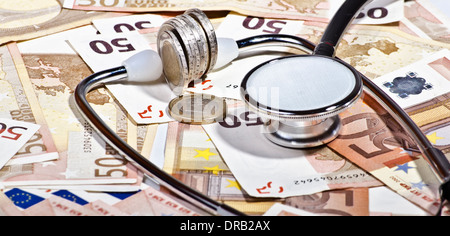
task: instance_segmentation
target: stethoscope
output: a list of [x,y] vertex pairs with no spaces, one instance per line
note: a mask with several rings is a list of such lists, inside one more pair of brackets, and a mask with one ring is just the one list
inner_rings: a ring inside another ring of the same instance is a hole
[[[450,199],[450,164],[443,153],[434,147],[420,129],[402,108],[370,80],[351,66],[335,57],[335,50],[347,28],[359,12],[370,0],[347,0],[338,11],[327,28],[320,42],[317,46],[304,39],[288,35],[261,35],[237,41],[229,39],[217,39],[212,25],[206,15],[198,9],[192,9],[166,22],[161,28],[158,34],[158,53],[151,51],[144,51],[124,62],[123,66],[107,70],[91,75],[80,83],[76,89],[74,97],[78,108],[85,118],[104,140],[145,174],[206,213],[216,215],[242,215],[244,214],[226,205],[219,203],[188,187],[156,166],[130,146],[105,124],[86,100],[87,93],[98,87],[111,82],[126,81],[142,82],[159,80],[163,72],[168,83],[176,95],[182,96],[189,83],[202,77],[214,69],[220,68],[237,58],[240,51],[266,45],[281,45],[300,49],[313,53],[309,55],[298,55],[279,58],[264,63],[251,70],[244,78],[241,85],[242,97],[248,107],[267,120],[263,134],[274,143],[289,148],[309,148],[326,144],[338,137],[341,125],[339,114],[349,108],[364,94],[375,99],[416,141],[421,152],[442,182],[441,191],[442,202]],[[275,101],[260,93],[263,89],[278,87],[282,96]],[[284,81],[280,86],[279,79]]]

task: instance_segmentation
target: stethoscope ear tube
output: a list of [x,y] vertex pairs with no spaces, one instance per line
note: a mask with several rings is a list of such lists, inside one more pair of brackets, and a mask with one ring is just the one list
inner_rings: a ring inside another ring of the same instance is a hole
[[440,188],[442,201],[450,201],[450,163],[442,151],[434,147],[428,139],[407,113],[391,98],[368,78],[361,73],[364,85],[367,89],[366,91],[372,98],[376,99],[378,103],[382,105],[385,110],[401,125],[403,129],[411,135],[415,141],[424,157],[432,168],[437,176],[439,177],[442,183]]
[[[441,179],[443,183],[441,187],[442,195],[442,199],[444,200],[450,201],[450,163],[444,154],[438,149],[434,147],[420,129],[403,109],[392,99],[379,88],[369,79],[367,77],[360,73],[363,80],[363,84],[368,90],[369,94],[379,102],[403,127],[406,130],[414,137],[422,152],[436,173]],[[336,48],[339,44],[341,39],[354,19],[362,8],[374,0],[346,0],[332,19],[320,41],[314,50],[313,54],[334,57],[336,52]]]
[[368,92],[371,97],[377,100],[377,102],[383,106],[389,113],[402,127],[405,130],[416,140],[417,144],[421,150],[420,151],[427,157],[428,161],[435,171],[438,176],[445,182],[450,181],[450,163],[447,159],[442,151],[434,147],[420,129],[405,111],[391,98],[368,78],[361,74],[363,81],[364,85],[367,89],[366,92]]
[[[125,67],[119,67],[94,74],[82,81],[77,87],[74,94],[75,103],[80,112],[84,117],[103,139],[137,167],[144,173],[177,194],[198,203],[196,206],[211,214],[228,215],[244,215],[244,214],[226,205],[221,204],[188,187],[157,167],[126,143],[113,131],[106,125],[96,113],[87,100],[86,96],[90,91],[107,83],[123,79],[127,73]],[[442,152],[434,147],[420,129],[403,109],[367,77],[361,74],[366,93],[373,98],[377,100],[392,117],[416,140],[417,144],[437,175],[440,177],[443,183],[441,187],[443,201],[444,200],[450,201],[450,163]],[[292,46],[296,45],[303,49],[314,50],[314,45],[300,38],[296,38],[292,36],[287,36],[282,40],[283,36],[276,42],[281,42]],[[264,43],[268,43],[275,35],[265,37],[259,36],[253,40],[249,39],[247,46],[255,46],[257,42]]]
[[78,109],[85,119],[98,134],[112,147],[141,171],[148,176],[171,191],[189,202],[194,203],[193,207],[198,211],[214,215],[239,216],[243,216],[244,214],[226,205],[217,202],[191,188],[190,188],[162,170],[152,163],[124,141],[105,123],[102,120],[89,103],[86,97],[90,91],[107,83],[115,81],[121,80],[125,77],[127,72],[125,67],[119,67],[100,72],[92,75],[82,81],[77,87],[74,94],[75,103]]
[[441,206],[437,215],[440,215],[445,201],[450,201],[450,163],[442,151],[434,147],[420,129],[403,109],[394,101],[371,81],[362,74],[364,84],[369,90],[368,92],[373,94],[371,97],[375,98],[406,131],[413,137],[420,149],[424,157],[433,169],[435,173],[440,179],[442,183],[440,187]]
[[319,42],[314,50],[313,54],[334,57],[336,48],[339,44],[343,36],[347,29],[362,9],[373,0],[346,0],[343,4],[338,10],[335,15],[331,20],[322,37],[320,42]]

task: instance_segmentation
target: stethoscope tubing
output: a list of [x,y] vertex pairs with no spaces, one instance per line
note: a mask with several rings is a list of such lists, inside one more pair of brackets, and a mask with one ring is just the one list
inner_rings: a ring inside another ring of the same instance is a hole
[[136,167],[145,174],[174,193],[185,199],[199,204],[194,205],[201,210],[214,215],[227,215],[239,216],[246,215],[226,205],[217,202],[189,187],[165,172],[152,163],[139,153],[122,139],[102,120],[89,103],[86,97],[89,92],[107,83],[116,82],[122,80],[127,74],[125,67],[117,67],[111,69],[96,73],[88,77],[79,84],[76,89],[74,95],[75,103],[83,117],[101,137],[105,141]]
[[[191,188],[182,183],[178,180],[163,171],[139,153],[116,134],[100,117],[91,106],[87,100],[87,94],[93,90],[106,84],[118,82],[126,78],[127,74],[125,67],[122,66],[95,73],[83,80],[76,88],[74,94],[75,104],[83,117],[106,142],[141,171],[158,183],[163,185],[170,190],[186,199],[196,202],[195,206],[200,209],[214,215],[223,215],[244,216],[245,214],[226,205],[215,201]],[[275,43],[303,49],[314,47],[314,44],[304,39],[295,36],[287,35],[268,35],[252,37],[238,42],[239,48],[244,49],[254,46],[260,46],[264,44]]]
[[[105,124],[86,99],[86,95],[94,89],[108,83],[119,81],[126,77],[126,69],[123,67],[112,68],[112,69],[93,74],[81,82],[77,87],[74,95],[75,103],[83,116],[104,140],[135,166],[139,168],[139,170],[177,194],[185,198],[197,203],[196,206],[201,208],[210,214],[229,215],[244,215],[244,214],[226,205],[217,202],[185,185],[156,166],[130,146]],[[445,156],[441,151],[433,147],[429,141],[420,129],[403,109],[391,98],[368,78],[360,73],[363,80],[365,91],[379,102],[394,118],[399,124],[413,136],[422,152],[429,160],[430,164],[445,184],[450,181],[450,174],[449,176],[450,165]],[[241,50],[247,50],[252,47],[265,45],[266,46],[280,45],[293,47],[309,51],[311,54],[315,48],[314,44],[305,39],[290,35],[261,35],[241,40],[237,42]]]
[[[428,161],[438,175],[439,178],[445,183],[450,181],[450,163],[442,152],[433,146],[426,136],[406,112],[387,94],[381,89],[370,79],[358,71],[363,81],[364,91],[381,104],[386,111],[413,137],[420,150],[413,150],[422,153],[430,160]],[[294,47],[313,54],[315,52],[316,46],[310,41],[295,36],[287,35],[261,35],[244,39],[237,42],[240,49],[244,49],[265,46],[273,46],[274,44]],[[344,63],[344,61],[338,58],[336,58]]]
[[[107,83],[119,81],[126,77],[126,67],[118,67],[91,75],[80,83],[76,88],[74,96],[76,105],[84,117],[104,140],[145,174],[160,184],[194,204],[197,208],[214,215],[227,215],[242,216],[246,214],[224,204],[217,202],[187,186],[163,171],[129,145],[105,124],[88,102],[86,96],[92,90]],[[361,8],[362,8],[372,0],[347,0],[332,19],[321,40],[317,46],[305,39],[290,35],[264,35],[256,36],[237,41],[239,51],[245,51],[257,47],[276,44],[277,45],[292,47],[307,51],[311,54],[334,57],[336,47],[341,39],[343,34]],[[391,98],[368,78],[359,72],[361,76],[366,93],[376,99],[397,122],[415,139],[420,150],[443,183],[441,187],[442,199],[450,200],[450,164],[443,153],[432,145],[428,139],[404,110]]]

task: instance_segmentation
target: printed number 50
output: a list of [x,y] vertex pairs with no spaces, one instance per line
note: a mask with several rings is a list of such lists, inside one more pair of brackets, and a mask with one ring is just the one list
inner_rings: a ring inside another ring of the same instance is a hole
[[[249,112],[245,112],[240,115],[241,120],[245,121],[245,125],[248,126],[255,126],[264,125],[264,123],[255,113]],[[233,115],[229,114],[224,121],[218,123],[223,127],[226,128],[236,128],[241,127],[242,123],[239,119],[239,118]]]
[[[113,7],[118,5],[119,4],[119,0],[114,0],[109,1],[109,5],[106,0],[99,0],[101,1],[95,0],[80,0],[82,1],[78,1],[78,5],[81,6],[94,6],[99,2],[101,6],[106,7]],[[90,2],[88,3],[82,3],[85,1]],[[112,3],[110,2],[112,1]]]
[[[243,22],[243,26],[247,29],[253,30],[257,30],[261,28],[265,25],[270,29],[264,29],[263,32],[266,33],[274,34],[278,34],[282,31],[283,27],[283,26],[287,24],[287,22],[278,20],[274,20],[268,21],[266,24],[266,20],[264,18],[248,16]],[[277,23],[280,26],[276,26]]]
[[126,52],[135,51],[136,49],[129,43],[127,43],[128,39],[124,38],[120,38],[116,39],[112,39],[111,44],[105,41],[101,40],[97,40],[90,42],[90,46],[93,51],[99,54],[112,54],[114,51],[114,47],[119,48],[118,52]]
[[[381,19],[387,17],[389,13],[388,9],[387,9],[383,7],[378,7],[376,8],[372,8],[367,11],[367,15],[369,18],[376,19]],[[366,15],[365,13],[361,12],[357,17],[357,19],[359,19],[365,17]]]
[[[100,167],[103,167],[103,169],[108,168],[123,167],[127,165],[128,161],[124,159],[113,157],[103,157],[105,158],[100,158],[95,161],[95,164]],[[96,168],[95,172],[95,176],[98,177],[113,177],[113,173],[118,172],[120,176],[114,176],[117,177],[126,177],[128,174],[127,170],[119,169],[103,170],[107,172],[105,174],[101,174],[100,171],[102,170]]]
[[17,133],[13,130],[21,129],[22,130],[28,130],[27,128],[19,126],[15,126],[8,128],[6,124],[2,123],[0,123],[1,128],[0,131],[0,135],[6,131],[9,133],[6,135],[2,135],[1,138],[4,138],[13,140],[17,140],[24,134]]

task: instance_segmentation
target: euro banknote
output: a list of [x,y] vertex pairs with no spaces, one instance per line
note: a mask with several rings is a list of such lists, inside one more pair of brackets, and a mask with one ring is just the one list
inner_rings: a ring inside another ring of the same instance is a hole
[[[430,100],[436,97],[446,94],[450,92],[450,68],[449,64],[450,60],[450,51],[446,49],[430,55],[421,60],[407,66],[386,74],[375,79],[373,81],[396,101],[401,107],[405,109]],[[410,85],[405,87],[406,83]]]
[[234,107],[230,106],[226,119],[222,122],[203,126],[209,136],[220,152],[222,157],[240,184],[247,193],[254,197],[287,197],[310,194],[335,189],[344,189],[350,186],[359,187],[373,187],[381,184],[365,172],[332,151],[325,147],[305,150],[296,150],[283,148],[269,141],[261,132],[264,122],[257,114],[249,111],[242,102]]
[[444,152],[449,159],[450,157],[450,145],[449,141],[450,139],[449,135],[450,109],[448,105],[450,101],[450,92],[445,94],[423,102],[407,109],[406,110],[411,117],[419,126],[422,130],[427,136],[431,143]]
[[[417,37],[404,32],[394,27],[367,26],[355,25],[348,30],[337,49],[337,56],[353,66],[368,77],[374,79],[419,61],[434,53],[450,48],[449,44]],[[217,30],[217,35],[221,37],[228,37],[238,40],[251,36],[274,33],[290,34],[302,37],[314,43],[318,43],[327,25],[326,23],[309,21],[298,21],[280,20],[268,18],[259,18],[231,13],[224,20]],[[276,47],[272,49],[259,49],[259,54],[246,57],[244,53],[239,59],[218,70],[209,73],[203,81],[190,88],[191,92],[207,94],[241,100],[240,84],[250,69],[268,60],[289,54],[295,54],[308,53],[300,50],[287,50]]]
[[15,153],[13,153],[14,157],[9,161],[7,165],[25,164],[58,159],[59,157],[51,131],[33,92],[31,88],[24,83],[22,83],[22,79],[27,78],[26,70],[22,59],[13,45],[0,47],[0,81],[2,84],[0,91],[1,97],[1,117],[23,122],[34,124],[40,127],[38,131],[26,143],[22,148]]
[[360,102],[342,115],[343,129],[340,136],[334,141],[328,145],[334,150],[343,155],[351,161],[371,174],[399,194],[431,214],[436,214],[440,205],[440,198],[439,189],[440,183],[425,158],[416,153],[417,148],[414,141],[408,135],[389,115],[383,108],[367,96],[364,103]]
[[[450,115],[449,110],[446,106],[450,92],[450,51],[445,49],[429,56],[417,62],[382,76],[373,81],[388,94],[401,106],[409,113],[411,117],[427,136],[431,143],[446,153],[450,153],[449,146],[449,128],[448,123]],[[404,87],[405,83],[415,86]]]
[[[408,31],[419,36],[423,38],[431,39],[442,42],[446,43],[450,43],[450,26],[450,15],[448,12],[450,8],[447,3],[441,0],[429,1],[431,0],[420,0],[416,1],[405,2],[405,18],[400,21],[404,24],[407,29],[408,27]],[[437,6],[434,2],[440,3]]]
[[[321,21],[328,22],[344,1],[340,0],[332,0],[285,1],[269,0],[260,1],[252,0],[247,1],[231,0],[197,1],[167,0],[162,1],[146,0],[114,0],[109,1],[99,0],[65,0],[63,7],[71,9],[105,11],[136,12],[180,11],[186,10],[190,8],[198,8],[205,11],[234,11],[242,14],[270,18],[278,18]],[[365,8],[358,17],[359,23],[368,24],[383,24],[398,21],[403,17],[403,0],[375,0],[367,6]]]
[[72,201],[66,197],[53,195],[22,211],[18,211],[9,205],[10,201],[4,200],[0,194],[0,207],[6,215],[44,216],[132,216],[194,216],[199,215],[194,211],[185,207],[173,198],[152,188],[146,187],[144,190],[115,204],[105,202],[101,200],[97,200],[92,202],[82,202]]
[[40,126],[35,124],[24,122],[17,121],[9,119],[0,118],[0,125],[2,128],[0,134],[0,150],[2,150],[2,156],[0,159],[0,168],[3,168],[12,157],[32,138],[40,127]]
[[[342,215],[362,215],[367,211],[366,202],[368,205],[367,195],[359,194],[365,191],[363,188],[348,190],[348,194],[344,194],[346,190],[336,190],[339,186],[332,186],[334,190],[330,190],[329,193],[316,193],[308,195],[290,197],[286,198],[255,198],[249,195],[236,178],[222,157],[222,151],[227,152],[226,150],[216,148],[214,141],[201,126],[194,126],[177,123],[170,123],[168,131],[166,149],[166,158],[164,170],[184,183],[209,197],[213,199],[230,205],[246,213],[251,214],[262,215],[273,205],[278,203],[316,212],[322,214],[332,213],[334,209]],[[347,183],[352,186],[375,186],[380,184],[368,177],[372,182],[361,183],[354,180],[341,181]],[[354,203],[346,207],[340,203],[339,197],[346,197],[354,196]],[[340,162],[337,160],[321,160],[330,164]],[[323,206],[318,199],[322,199],[327,203]],[[348,163],[345,168],[352,169]]]
[[119,13],[91,12],[71,10],[71,11],[62,8],[63,0],[39,0],[35,1],[19,0],[17,1],[2,1],[0,4],[0,45],[10,42],[16,41],[27,40],[52,34],[92,23],[92,19],[122,15]]
[[[114,190],[112,184],[125,184],[125,186],[116,186],[115,191],[130,191],[125,188],[130,187],[135,191],[138,187],[130,186],[139,182],[137,171],[129,165],[121,173],[126,173],[122,178],[114,180],[114,169],[109,162],[113,158],[107,155],[108,149],[103,143],[104,155],[95,157],[92,162],[78,162],[74,160],[79,156],[69,156],[69,133],[76,132],[93,133],[89,125],[82,120],[79,115],[72,109],[70,104],[72,91],[78,82],[71,83],[72,78],[79,81],[82,77],[70,75],[72,72],[90,74],[89,69],[83,72],[83,68],[87,68],[80,59],[76,62],[77,58],[76,54],[47,54],[52,51],[44,50],[48,53],[40,54],[29,49],[46,48],[40,42],[48,42],[46,38],[44,41],[38,40],[22,47],[14,44],[8,45],[15,52],[14,57],[23,60],[22,65],[16,64],[17,68],[23,68],[24,72],[19,81],[28,87],[28,95],[34,97],[38,109],[42,109],[43,119],[48,122],[48,128],[53,131],[51,134],[55,141],[55,145],[59,155],[59,159],[55,161],[21,165],[16,165],[2,169],[2,175],[3,185],[10,187],[21,186],[33,186],[37,188],[44,188],[51,186],[58,188],[65,188],[62,186],[75,185],[79,188],[86,185],[89,190]],[[128,136],[127,128],[131,126],[134,131],[138,128],[130,123],[125,114],[120,111],[111,96],[97,92],[90,95],[90,101],[102,105],[106,105],[103,115],[108,124],[112,126],[119,134],[123,138],[133,144],[137,144],[136,136]],[[114,165],[118,162],[126,164],[122,159],[116,158]],[[93,171],[88,174],[79,171],[90,169]],[[103,171],[101,166],[109,166]],[[53,46],[47,44],[50,48]]]
[[0,216],[22,216],[24,215],[9,198],[2,192],[0,192]]

